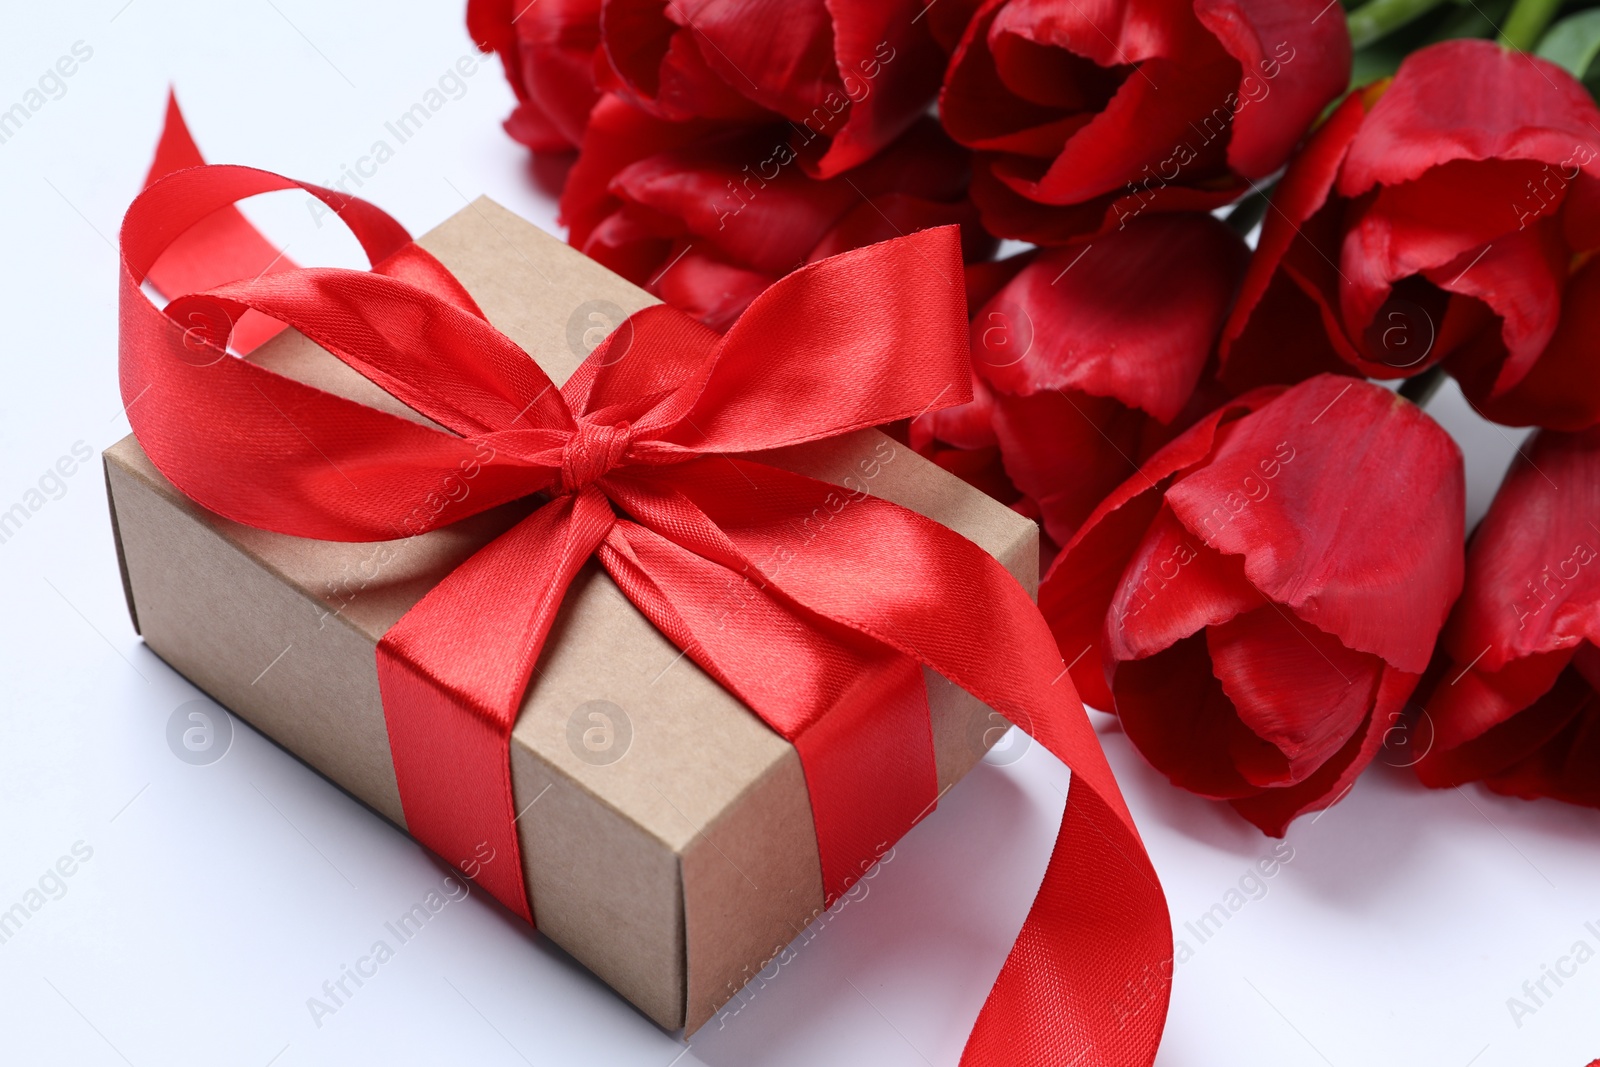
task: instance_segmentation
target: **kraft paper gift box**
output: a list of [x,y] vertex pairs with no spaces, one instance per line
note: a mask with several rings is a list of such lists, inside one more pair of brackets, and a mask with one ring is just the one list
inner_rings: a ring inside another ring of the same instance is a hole
[[[522,860],[538,928],[662,1026],[693,1032],[823,910],[823,887],[808,797],[797,752],[672,645],[591,560],[565,599],[513,731],[510,758]],[[104,453],[118,554],[133,624],[151,649],[215,699],[396,825],[405,826],[379,693],[374,646],[389,627],[453,568],[531,509],[531,502],[511,504],[428,534],[377,544],[323,542],[270,533],[223,520],[188,500],[157,471],[131,435]],[[495,325],[530,353],[559,386],[610,327],[656,299],[491,201],[479,199],[418,241],[455,273]],[[875,430],[761,455],[763,461],[840,485],[845,481],[937,520],[989,551],[1031,591],[1037,586],[1037,526]],[[929,672],[927,678],[941,795],[973,766],[1006,724],[967,693]],[[249,356],[281,374],[419,421],[425,421],[301,335],[287,330]],[[471,493],[469,478],[449,491]]]

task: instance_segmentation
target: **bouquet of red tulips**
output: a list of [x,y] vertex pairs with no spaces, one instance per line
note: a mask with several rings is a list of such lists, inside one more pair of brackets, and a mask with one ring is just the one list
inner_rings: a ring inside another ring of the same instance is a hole
[[[500,55],[518,103],[505,128],[563,177],[559,208],[572,245],[716,329],[726,326],[768,285],[803,263],[930,226],[960,226],[970,310],[974,400],[894,428],[914,447],[1042,524],[1049,567],[1039,596],[1073,680],[1088,703],[1117,714],[1136,748],[1178,786],[1223,800],[1268,834],[1338,800],[1406,716],[1428,715],[1433,740],[1416,771],[1432,787],[1481,780],[1500,792],[1600,806],[1600,224],[1600,114],[1585,79],[1600,48],[1600,10],[1545,0],[1456,5],[1423,0],[1190,0],[1154,6],[1130,0],[470,0],[467,19],[476,41]],[[1467,546],[1461,451],[1421,407],[1446,375],[1484,419],[1537,428]]]

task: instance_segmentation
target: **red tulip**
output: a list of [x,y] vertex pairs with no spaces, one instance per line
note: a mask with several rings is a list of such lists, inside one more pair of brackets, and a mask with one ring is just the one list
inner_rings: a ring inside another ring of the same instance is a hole
[[606,62],[602,85],[654,116],[665,120],[718,119],[762,123],[787,120],[791,144],[816,176],[829,177],[861,164],[902,134],[926,111],[937,90],[945,58],[920,18],[923,0],[874,0],[870,3],[827,3],[823,0],[786,0],[781,5],[757,0],[605,0],[601,18],[601,36]]
[[1190,0],[1157,6],[1110,0],[988,0],[971,20],[953,56],[940,97],[941,116],[954,139],[982,152],[973,188],[987,226],[998,235],[1049,244],[1123,225],[1148,210],[1211,210],[1277,171],[1325,105],[1346,88],[1351,62],[1350,40],[1340,10],[1319,0]]
[[1600,111],[1579,82],[1551,63],[1480,40],[1452,40],[1409,55],[1392,81],[1351,96],[1328,119],[1291,166],[1274,197],[1249,274],[1220,346],[1225,378],[1237,387],[1269,381],[1290,381],[1336,367],[1372,377],[1403,378],[1442,362],[1480,411],[1496,421],[1577,429],[1600,420],[1600,380],[1589,359],[1600,325],[1600,185]]
[[846,174],[827,180],[814,179],[800,167],[785,125],[728,130],[708,122],[670,123],[655,119],[612,95],[597,107],[560,205],[571,245],[716,329],[727,326],[757,294],[785,273],[808,262],[930,226],[963,223],[963,245],[969,259],[988,258],[996,243],[978,228],[976,212],[965,196],[969,172],[968,154],[946,138],[934,120],[925,117],[876,157]]
[[1427,719],[1417,729],[1418,746],[1432,744],[1417,768],[1424,782],[1438,788],[1481,779],[1495,791],[1527,798],[1546,796],[1600,808],[1600,590],[1600,428],[1577,434],[1540,431],[1512,464],[1484,520],[1474,533],[1467,559],[1466,586],[1440,641],[1449,662],[1426,705]]
[[497,52],[519,103],[504,127],[514,139],[539,152],[570,150],[580,144],[590,111],[599,98],[594,75],[595,53],[599,43],[600,0],[469,0],[467,10],[468,30],[480,48]]
[[1442,429],[1409,401],[1367,382],[1323,374],[1290,388],[1265,387],[1224,405],[1168,444],[1101,503],[1057,558],[1041,586],[1040,602],[1084,700],[1116,712],[1135,747],[1174,783],[1208,797],[1224,799],[1265,832],[1280,836],[1293,817],[1334,803],[1372,758],[1428,663],[1436,636],[1462,584],[1463,471],[1459,449]]
[[923,16],[929,27],[929,31],[946,54],[953,53],[960,42],[968,25],[986,0],[938,0],[923,7]]
[[977,309],[971,333],[976,378],[972,403],[927,414],[918,427],[940,441],[966,449],[997,448],[1010,482],[1034,504],[1053,543],[1065,544],[1097,504],[1162,443],[1214,406],[1217,396],[1190,403],[1247,261],[1247,246],[1226,225],[1204,214],[1152,215],[1084,246],[1044,250]]

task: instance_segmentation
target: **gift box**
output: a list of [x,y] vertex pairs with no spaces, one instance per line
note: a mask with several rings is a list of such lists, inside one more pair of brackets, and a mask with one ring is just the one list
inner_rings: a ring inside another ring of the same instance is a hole
[[[797,751],[660,632],[592,559],[574,578],[557,613],[511,731],[510,775],[523,877],[538,928],[664,1028],[695,1030],[825,909],[824,882],[807,783]],[[534,510],[535,502],[518,499],[440,528],[377,542],[326,541],[275,533],[226,519],[196,504],[161,474],[132,435],[104,453],[117,548],[131,615],[147,646],[209,695],[393,823],[407,827],[380,689],[377,646],[390,628],[447,575]],[[493,325],[532,355],[557,387],[629,315],[657,302],[653,297],[487,199],[479,199],[417,241],[453,273]],[[1037,585],[1037,526],[874,429],[752,456],[767,464],[900,504],[962,534],[994,557],[1031,592]],[[1003,732],[1007,722],[964,691],[924,667],[940,796],[963,776]],[[252,361],[308,385],[414,421],[433,424],[298,332],[286,330],[249,353]],[[418,504],[419,521],[478,492],[474,468],[466,466]],[[518,859],[484,841],[467,855],[442,857],[471,876]],[[725,611],[740,611],[736,590]]]

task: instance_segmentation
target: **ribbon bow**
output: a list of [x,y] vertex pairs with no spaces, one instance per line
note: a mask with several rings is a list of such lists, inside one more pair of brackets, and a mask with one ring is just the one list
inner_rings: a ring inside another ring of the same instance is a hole
[[[1150,1064],[1164,1023],[1173,950],[1166,906],[1149,861],[1047,628],[1025,592],[987,553],[935,522],[864,492],[816,481],[755,460],[747,454],[836,436],[969,399],[970,375],[960,253],[955,228],[930,230],[809,265],[772,286],[722,337],[665,305],[644,309],[604,340],[559,390],[528,355],[490,325],[460,283],[382,211],[353,197],[248,168],[197,166],[156,179],[131,205],[122,230],[120,385],[137,438],[158,469],[191,499],[223,517],[283,534],[333,540],[384,540],[433,528],[535,494],[543,503],[431,589],[379,642],[378,675],[405,815],[411,833],[443,856],[469,855],[478,841],[518,857],[508,759],[510,730],[566,587],[592,556],[663,633],[798,749],[810,793],[828,900],[934,804],[937,780],[921,666],[925,664],[1019,724],[1073,769],[1071,795],[1045,881],[965,1050],[964,1064]],[[231,205],[252,194],[298,188],[326,203],[356,234],[374,270],[281,269],[153,306],[140,288],[168,245],[181,253],[160,284],[251,275],[264,247]],[[291,325],[435,425],[392,415],[305,385],[225,352],[230,335],[267,335],[251,312]],[[520,859],[483,868],[480,885],[532,922]],[[418,519],[415,503],[470,468],[472,491],[455,506]],[[199,255],[208,231],[236,253],[232,262]]]

